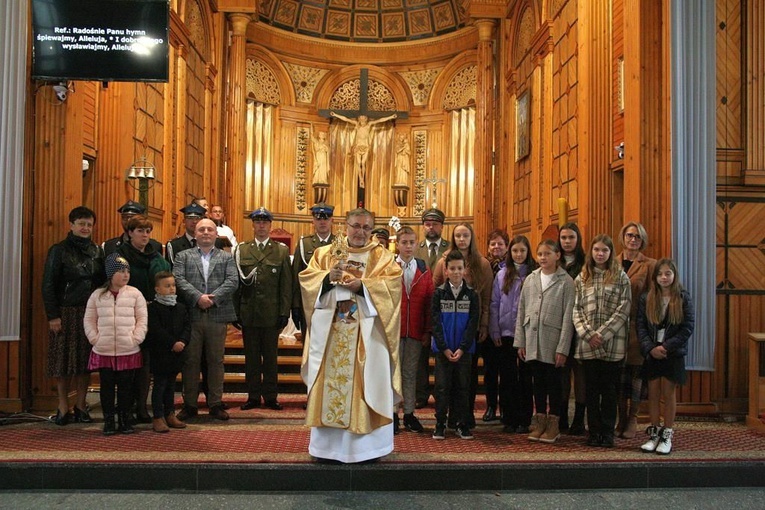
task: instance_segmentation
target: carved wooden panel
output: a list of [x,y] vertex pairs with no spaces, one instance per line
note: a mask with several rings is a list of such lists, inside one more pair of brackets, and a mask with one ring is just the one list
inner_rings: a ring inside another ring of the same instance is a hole
[[739,198],[728,198],[719,194],[717,205],[717,323],[716,345],[714,390],[718,400],[729,402],[732,412],[745,410],[748,384],[746,367],[748,363],[748,333],[754,331],[765,331],[765,271],[765,223],[761,220],[765,214],[765,198],[754,196]]
[[718,25],[716,42],[717,60],[717,148],[743,148],[742,128],[743,124],[742,115],[743,88],[742,83],[742,17],[740,7],[741,2],[737,0],[717,0],[716,4]]

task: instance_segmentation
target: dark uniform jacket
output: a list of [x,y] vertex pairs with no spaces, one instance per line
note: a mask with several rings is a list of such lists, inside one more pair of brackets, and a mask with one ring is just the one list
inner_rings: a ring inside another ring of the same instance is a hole
[[424,260],[428,264],[430,271],[434,270],[436,263],[443,255],[449,246],[449,242],[442,238],[440,238],[438,242],[439,246],[438,247],[437,255],[434,261],[430,261],[429,241],[425,240],[421,241],[415,251],[414,257]]
[[[129,239],[127,233],[123,233],[123,234],[114,238],[105,241],[102,245],[104,256],[107,256],[118,251],[121,246],[129,243]],[[150,239],[149,244],[155,249],[153,250],[161,255],[163,254],[163,248],[162,244],[154,239]]]
[[43,300],[48,320],[61,318],[61,307],[85,306],[90,296],[94,290],[103,284],[105,280],[104,259],[101,249],[89,239],[79,238],[70,233],[66,239],[52,246],[49,251],[44,268],[42,291]]
[[288,250],[285,244],[269,239],[264,249],[260,251],[255,240],[239,244],[232,253],[239,272],[240,288],[235,301],[238,317],[244,327],[276,327],[280,317],[289,317],[292,300],[292,275]]
[[[298,241],[294,256],[292,262],[293,288],[292,293],[292,308],[298,308],[302,310],[302,300],[298,274],[307,268],[315,250],[319,247],[329,245],[335,238],[334,234],[330,234],[326,242],[322,242],[317,234],[301,237]],[[305,320],[301,320],[299,324],[295,324],[301,331],[305,331]]]

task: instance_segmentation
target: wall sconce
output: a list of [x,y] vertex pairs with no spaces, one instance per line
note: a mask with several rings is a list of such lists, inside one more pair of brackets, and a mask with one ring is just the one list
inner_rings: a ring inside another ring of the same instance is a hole
[[615,146],[614,148],[617,154],[617,159],[624,159],[625,150],[625,146],[624,142],[619,143],[621,144]]
[[127,173],[127,182],[135,189],[139,191],[147,190],[154,185],[156,168],[144,158],[146,157],[142,157],[131,165]]

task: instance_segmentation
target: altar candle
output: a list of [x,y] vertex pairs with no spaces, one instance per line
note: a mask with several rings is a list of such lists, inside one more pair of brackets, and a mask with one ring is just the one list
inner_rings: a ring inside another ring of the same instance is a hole
[[559,214],[558,223],[559,227],[563,225],[568,222],[567,207],[567,200],[564,198],[558,198],[558,204]]

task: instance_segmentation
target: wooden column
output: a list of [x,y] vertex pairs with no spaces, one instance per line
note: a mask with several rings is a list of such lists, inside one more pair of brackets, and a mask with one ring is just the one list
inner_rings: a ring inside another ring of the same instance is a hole
[[242,232],[242,220],[244,213],[244,192],[243,194],[246,157],[246,29],[251,20],[250,15],[234,13],[228,16],[232,31],[229,49],[228,88],[227,130],[226,196],[228,203],[228,223],[235,232]]
[[613,191],[610,164],[613,148],[611,133],[611,88],[612,84],[610,68],[611,54],[610,10],[607,2],[584,2],[579,4],[578,30],[578,41],[579,103],[577,107],[580,116],[578,136],[580,149],[579,174],[579,222],[586,240],[600,233],[612,234],[614,229],[618,232],[619,226],[612,225],[611,216]]
[[494,117],[494,78],[493,41],[495,21],[490,19],[480,19],[475,22],[479,35],[477,54],[476,129],[475,153],[474,224],[476,244],[482,252],[488,241],[488,234],[492,228],[493,181]]
[[747,99],[746,118],[746,167],[744,171],[744,185],[765,185],[765,86],[765,38],[763,34],[765,27],[765,6],[760,2],[752,1],[746,3],[746,59],[746,95]]

